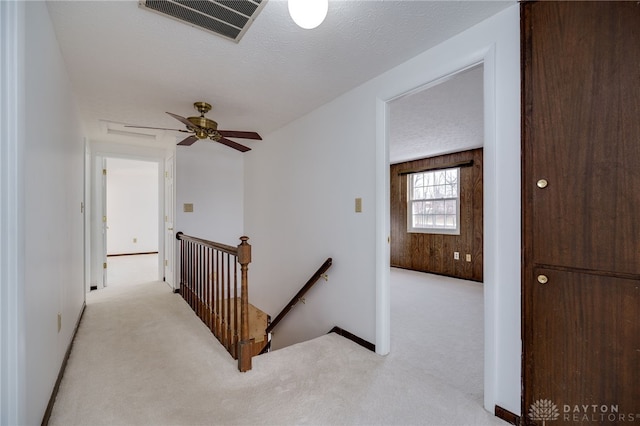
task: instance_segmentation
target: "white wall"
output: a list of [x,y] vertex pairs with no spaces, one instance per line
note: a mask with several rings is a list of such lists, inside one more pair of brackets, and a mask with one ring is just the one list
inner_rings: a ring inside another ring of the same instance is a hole
[[160,193],[159,182],[159,164],[155,162],[142,161],[118,158],[107,158],[107,255],[156,252],[159,250],[158,225],[159,197]]
[[[243,235],[243,223],[244,165],[243,154],[225,146],[208,140],[201,140],[189,147],[181,146],[176,147],[175,185],[176,189],[176,212],[174,224],[175,231],[200,238],[235,246],[240,243],[239,237]],[[182,210],[185,203],[193,204],[193,213],[187,213]]]
[[[388,162],[386,102],[418,87],[479,61],[485,61],[485,110],[489,124],[485,136],[485,348],[485,407],[491,411],[498,404],[515,413],[520,413],[520,199],[519,9],[516,5],[353,90],[270,135],[245,157],[245,230],[253,245],[253,261],[250,266],[251,302],[274,316],[326,258],[333,257],[334,265],[329,271],[329,282],[320,284],[308,295],[306,304],[297,306],[278,329],[274,338],[274,347],[280,347],[326,333],[335,324],[377,345],[377,351],[384,353],[389,346],[388,291]],[[354,213],[355,197],[363,198],[363,213]]]
[[[25,35],[25,57],[24,72],[26,121],[23,170],[24,200],[23,220],[24,226],[24,290],[25,392],[26,396],[24,424],[40,424],[84,302],[83,279],[83,214],[81,210],[83,191],[84,146],[67,73],[59,49],[45,2],[26,2]],[[62,328],[58,332],[57,319],[59,312],[62,317]]]

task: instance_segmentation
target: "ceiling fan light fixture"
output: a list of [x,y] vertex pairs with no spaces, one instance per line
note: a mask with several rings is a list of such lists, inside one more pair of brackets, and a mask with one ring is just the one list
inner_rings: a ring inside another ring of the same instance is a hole
[[297,25],[304,29],[312,29],[317,27],[325,20],[328,10],[328,0],[288,0],[288,9],[291,17]]

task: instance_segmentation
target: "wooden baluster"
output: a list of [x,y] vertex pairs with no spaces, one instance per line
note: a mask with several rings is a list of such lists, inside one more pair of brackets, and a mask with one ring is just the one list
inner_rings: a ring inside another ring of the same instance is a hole
[[220,314],[221,316],[222,296],[220,286],[220,252],[216,250],[216,287],[218,299],[216,305],[216,330],[215,334],[218,339],[220,339],[221,333],[221,319]]
[[244,236],[240,238],[241,243],[238,247],[238,261],[241,266],[241,317],[240,321],[241,325],[240,340],[238,347],[238,368],[242,373],[251,369],[251,342],[249,338],[248,309],[248,265],[251,261],[251,246],[247,243],[248,237]]
[[226,349],[226,314],[225,310],[226,306],[225,301],[227,297],[226,295],[225,276],[225,253],[221,252],[220,254],[221,274],[220,272],[221,279],[221,283],[220,281],[222,295],[221,300],[221,320],[220,341]]
[[220,318],[219,317],[220,311],[219,307],[220,303],[219,282],[219,265],[218,258],[219,254],[218,250],[214,250],[214,285],[215,287],[214,292],[216,300],[214,305],[215,319],[214,330],[214,334],[218,339],[219,335],[219,322]]
[[210,272],[210,263],[209,265],[210,248],[207,248],[205,254],[206,252],[205,259],[205,292],[204,296],[205,304],[205,323],[209,329],[210,327],[210,322],[211,318],[210,311],[210,286],[209,288],[210,280],[209,276]]
[[189,241],[187,249],[188,258],[187,263],[188,261],[187,278],[187,295],[186,299],[188,304],[191,308],[191,278],[193,274],[193,243]]
[[197,247],[195,243],[191,246],[191,257],[190,255],[191,260],[190,277],[189,281],[190,285],[190,296],[189,300],[191,309],[195,311],[194,306],[194,293],[195,295],[194,280],[196,273],[195,269],[196,267],[196,261],[195,259],[197,251]]
[[200,249],[198,244],[194,244],[193,268],[192,285],[192,299],[191,303],[192,307],[197,316],[198,313],[197,306],[198,288],[197,290],[198,274],[198,268],[199,264],[198,259]]
[[187,241],[185,244],[185,254],[184,277],[184,284],[183,299],[188,303],[189,288],[190,268],[190,245],[191,243]]
[[[226,254],[226,272],[227,294],[227,323],[226,344],[227,348],[231,351],[232,345],[232,331],[231,304],[232,300],[231,285],[230,272],[232,256],[230,254]],[[235,262],[236,258],[233,255],[233,261]]]
[[204,253],[205,247],[199,244],[199,255],[197,285],[197,292],[198,296],[197,299],[197,303],[198,315],[201,320],[204,316],[203,309],[203,277],[204,273],[203,268],[204,260],[203,262],[204,257]]
[[209,279],[210,281],[209,286],[211,293],[209,297],[210,301],[209,309],[211,312],[211,324],[208,326],[214,336],[216,335],[216,299],[215,276],[215,255],[216,251],[213,249],[211,249],[210,258],[209,257],[210,267],[210,271]]
[[206,318],[207,314],[206,307],[206,282],[207,278],[206,277],[206,256],[207,248],[204,246],[202,246],[202,257],[201,255],[202,263],[200,269],[200,301],[201,317],[202,321],[206,324]]
[[188,254],[187,252],[188,248],[188,242],[182,240],[182,246],[181,248],[182,252],[181,275],[182,278],[181,283],[181,295],[184,301],[186,300],[187,286]]
[[197,316],[199,316],[198,300],[199,298],[199,271],[200,263],[199,258],[201,250],[201,246],[197,243],[195,246],[194,266],[193,289],[193,309]]

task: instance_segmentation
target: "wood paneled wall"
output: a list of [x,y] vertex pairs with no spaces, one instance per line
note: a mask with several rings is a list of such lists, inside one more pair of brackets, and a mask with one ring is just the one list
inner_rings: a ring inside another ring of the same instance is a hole
[[[390,171],[391,245],[391,266],[478,281],[483,281],[483,155],[482,148],[391,165]],[[460,235],[413,233],[407,232],[407,176],[403,172],[426,167],[450,165],[470,160],[474,161],[472,166],[460,167],[461,198],[460,203]],[[460,260],[454,260],[454,251],[460,252]],[[466,254],[471,254],[471,262],[466,261]]]

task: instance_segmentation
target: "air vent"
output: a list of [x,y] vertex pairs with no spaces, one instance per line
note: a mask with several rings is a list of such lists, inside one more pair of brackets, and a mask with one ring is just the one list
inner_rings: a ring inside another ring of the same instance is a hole
[[239,42],[257,16],[266,4],[268,0],[139,0],[139,7],[153,11],[231,40]]

